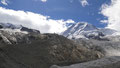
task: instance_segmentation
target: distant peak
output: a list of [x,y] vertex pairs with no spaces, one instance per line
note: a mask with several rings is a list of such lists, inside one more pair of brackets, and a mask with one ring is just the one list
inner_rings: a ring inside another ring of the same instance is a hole
[[4,28],[17,29],[19,29],[23,27],[20,25],[16,25],[9,23],[0,23],[0,25]]
[[70,38],[70,39],[73,38],[84,38],[89,35],[92,35],[90,34],[97,36],[95,35],[100,35],[101,32],[98,31],[98,28],[91,24],[84,22],[86,23],[82,22],[83,23],[79,22],[75,24],[74,24],[66,30],[63,34],[64,36]]
[[32,29],[25,27],[21,25],[19,25],[8,23],[0,23],[0,29],[9,29],[14,30],[12,29],[17,29],[21,31],[25,31],[31,33],[35,33],[39,34],[41,32],[38,30]]

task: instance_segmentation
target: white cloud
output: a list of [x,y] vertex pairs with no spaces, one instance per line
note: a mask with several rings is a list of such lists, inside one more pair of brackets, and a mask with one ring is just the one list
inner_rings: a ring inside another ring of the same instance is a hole
[[108,23],[107,28],[116,29],[114,30],[120,31],[120,0],[111,0],[111,4],[107,5],[109,4],[103,4],[101,8],[101,12],[104,16],[108,18],[108,21],[107,19]]
[[88,0],[79,0],[82,6],[84,7],[88,5],[90,4],[86,1]]
[[100,20],[100,22],[104,23],[108,23],[108,20]]
[[33,0],[36,1],[47,2],[47,0]]
[[51,20],[49,16],[43,16],[43,15],[31,12],[27,12],[21,11],[22,10],[16,11],[11,9],[7,9],[0,7],[0,22],[7,23],[18,24],[31,28],[36,29],[41,31],[41,33],[60,33],[67,29],[67,28],[66,24],[69,23],[74,23],[74,21],[70,19],[66,21],[65,21],[61,19],[62,20],[56,20],[52,19]]
[[43,2],[47,2],[47,0],[40,0]]
[[1,3],[4,5],[8,5],[8,1],[6,0],[1,0]]

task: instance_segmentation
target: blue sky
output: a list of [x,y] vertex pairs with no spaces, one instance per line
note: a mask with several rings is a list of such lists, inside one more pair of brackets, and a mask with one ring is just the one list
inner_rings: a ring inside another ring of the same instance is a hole
[[101,25],[100,20],[104,18],[104,16],[100,14],[99,15],[101,5],[104,3],[108,3],[111,1],[109,0],[88,0],[89,5],[88,5],[84,7],[81,4],[79,0],[72,0],[74,1],[70,0],[48,0],[47,2],[43,2],[39,0],[9,0],[9,4],[7,6],[2,4],[0,4],[0,6],[4,7],[9,9],[18,10],[28,11],[41,14],[46,16],[50,16],[53,19],[65,19],[63,20],[71,19],[75,21],[75,22],[84,21],[92,24],[98,27],[103,27],[107,24],[102,24]]
[[21,24],[24,26],[31,28],[37,29],[44,33],[60,33],[67,29],[69,27],[65,25],[67,24],[81,22],[86,22],[94,25],[100,28],[108,28],[117,30],[120,28],[119,24],[120,26],[120,0],[0,0],[0,22],[3,22],[7,23],[8,22],[14,24]]

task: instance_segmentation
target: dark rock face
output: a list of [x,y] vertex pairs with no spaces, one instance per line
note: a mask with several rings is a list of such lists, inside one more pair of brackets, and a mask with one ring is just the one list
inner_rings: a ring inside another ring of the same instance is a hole
[[26,31],[30,33],[35,33],[39,34],[41,32],[39,31],[34,29],[30,29],[25,27],[23,27],[22,26],[21,31]]
[[91,34],[87,35],[84,36],[87,37],[89,39],[101,40],[105,40],[100,37],[103,37],[105,35],[101,32],[98,32],[98,35]]
[[3,28],[0,24],[0,29]]
[[[97,59],[103,57],[103,54],[98,51],[93,51],[89,49],[88,49],[85,47],[75,43],[72,41],[62,36],[60,36],[56,34],[26,34],[27,35],[22,34],[24,35],[20,38],[22,38],[26,37],[25,38],[30,40],[31,42],[28,44],[20,42],[21,43],[15,44],[13,43],[9,45],[7,44],[1,44],[0,47],[2,54],[4,54],[7,56],[1,59],[2,60],[3,60],[0,65],[4,66],[2,67],[5,68],[9,68],[7,64],[7,63],[11,63],[11,66],[14,68],[16,65],[16,68],[49,68],[50,66],[55,64],[56,65],[69,65],[75,63],[83,62]],[[6,64],[6,66],[2,65],[5,64]],[[5,58],[8,57],[8,59]],[[25,67],[20,67],[23,66]]]

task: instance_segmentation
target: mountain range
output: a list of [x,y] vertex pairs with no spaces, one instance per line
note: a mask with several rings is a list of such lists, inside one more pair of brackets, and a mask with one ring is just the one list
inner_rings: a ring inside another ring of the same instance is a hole
[[[64,32],[60,35],[53,33],[55,34],[45,33],[40,33],[40,31],[38,30],[33,29],[25,27],[21,25],[15,25],[8,23],[0,23],[0,64],[0,68],[93,68],[92,66],[100,68],[110,68],[114,67],[115,64],[117,66],[114,68],[119,68],[120,66],[119,59],[120,58],[115,56],[120,56],[120,36],[116,34],[120,33],[116,31],[111,29],[103,28],[98,28],[92,25],[93,24],[83,23],[77,23],[72,25]],[[104,63],[101,62],[105,61],[104,62]],[[70,65],[72,66],[67,66]]]
[[71,40],[61,35],[55,34],[48,34],[50,33],[44,34],[40,33],[40,31],[33,29],[28,28],[20,25],[15,25],[8,23],[1,23],[0,26],[0,60],[0,68],[48,68],[53,65],[61,65],[61,66],[65,65],[69,65],[74,63],[85,62],[92,60],[95,60],[103,57],[105,55],[100,52],[100,51],[88,49],[88,48],[80,44],[78,44]]
[[[117,31],[112,29],[104,28],[98,28],[93,25],[88,23],[84,23],[83,21],[83,23],[79,22],[79,23],[72,24],[67,30],[60,34],[70,39],[81,39],[79,38],[86,39],[95,39],[99,40],[104,38],[105,37],[111,36],[115,36],[119,35],[120,32]],[[25,32],[23,33],[29,33],[27,32],[32,33],[38,33],[39,35],[40,31],[38,30],[32,29],[25,27],[21,25],[15,25],[8,23],[0,23],[0,29],[3,30],[3,29],[6,30],[13,30],[18,32],[19,31],[23,32],[21,33]]]
[[116,31],[116,30],[105,28],[98,28],[91,24],[85,23],[83,23],[79,22],[81,23],[76,23],[71,26],[65,31],[62,33],[62,35],[70,39],[78,39],[82,38],[87,39],[95,39],[100,40],[106,36],[116,36],[119,32]]

